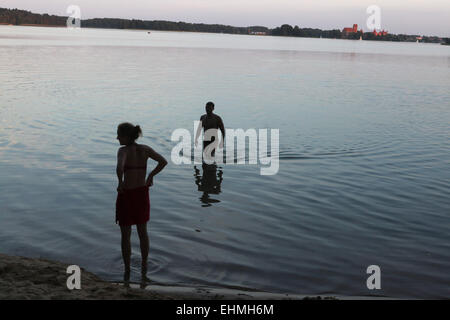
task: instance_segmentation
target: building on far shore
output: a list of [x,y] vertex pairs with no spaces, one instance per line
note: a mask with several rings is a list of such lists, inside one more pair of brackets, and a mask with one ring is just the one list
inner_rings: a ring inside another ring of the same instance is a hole
[[383,30],[382,30],[379,32],[376,31],[376,29],[374,29],[373,34],[376,36],[385,36],[389,33],[387,31]]
[[[347,27],[342,30],[342,33],[346,35],[354,33],[357,33],[358,31],[358,24],[353,24],[353,26],[354,27],[350,28]],[[359,32],[363,33],[363,29],[359,30]]]
[[[347,27],[342,29],[342,34],[343,38],[344,38],[356,39],[358,32],[360,40],[362,40],[364,33],[363,29],[358,30],[358,24],[353,24],[352,28]],[[372,34],[376,37],[380,36],[384,36],[388,35],[388,31],[384,30],[385,29],[378,31],[374,28],[373,32],[368,32],[368,34]],[[369,38],[370,40],[370,35]]]
[[251,31],[250,34],[251,35],[266,35],[266,32]]

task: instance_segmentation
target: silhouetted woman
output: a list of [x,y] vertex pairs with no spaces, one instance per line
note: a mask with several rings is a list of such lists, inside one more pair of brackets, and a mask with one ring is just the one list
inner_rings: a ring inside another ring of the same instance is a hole
[[[120,224],[121,232],[121,242],[122,254],[125,266],[124,281],[128,281],[130,277],[130,268],[131,246],[130,238],[131,234],[131,226],[136,225],[140,241],[142,264],[141,272],[143,279],[148,280],[146,276],[147,270],[147,260],[149,248],[149,242],[147,230],[147,223],[150,217],[150,208],[149,187],[153,185],[153,177],[161,171],[167,164],[166,159],[147,145],[137,144],[135,141],[143,134],[139,126],[135,126],[129,123],[123,123],[118,126],[117,133],[117,138],[122,146],[119,148],[117,158],[117,173],[119,184],[117,189],[118,193],[116,203],[116,223]],[[146,179],[147,161],[149,157],[159,163],[150,173]]]

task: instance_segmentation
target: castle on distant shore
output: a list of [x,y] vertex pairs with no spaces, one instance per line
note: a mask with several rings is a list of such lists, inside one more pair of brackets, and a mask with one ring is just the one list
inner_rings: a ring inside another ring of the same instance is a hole
[[[358,24],[353,24],[353,27],[351,28],[347,28],[349,27],[344,28],[342,32],[345,34],[353,33],[357,33],[358,31]],[[362,28],[361,30],[359,30],[362,34],[363,32]]]
[[[358,30],[358,24],[353,24],[353,27],[351,28],[347,27],[342,30],[343,35],[347,35],[359,32],[362,34],[364,33],[362,29]],[[377,32],[375,28],[373,32],[373,35],[378,36],[385,36],[389,33],[387,31],[383,30]]]
[[373,34],[376,36],[384,36],[388,34],[388,32],[384,30],[382,30],[379,32],[377,32],[374,28]]

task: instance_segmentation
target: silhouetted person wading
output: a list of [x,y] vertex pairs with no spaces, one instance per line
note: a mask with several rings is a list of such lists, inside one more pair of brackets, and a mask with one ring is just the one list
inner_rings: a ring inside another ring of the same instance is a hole
[[[195,146],[197,146],[199,137],[203,128],[205,134],[207,130],[211,129],[215,130],[214,133],[209,141],[205,141],[204,137],[203,144],[203,151],[210,144],[214,142],[217,135],[217,130],[220,129],[222,136],[222,140],[220,143],[219,148],[223,148],[223,144],[225,139],[225,130],[223,122],[220,116],[213,113],[214,109],[214,102],[208,102],[205,107],[206,113],[200,117],[200,123],[197,129],[195,140]],[[211,153],[213,157],[215,154],[215,147]]]

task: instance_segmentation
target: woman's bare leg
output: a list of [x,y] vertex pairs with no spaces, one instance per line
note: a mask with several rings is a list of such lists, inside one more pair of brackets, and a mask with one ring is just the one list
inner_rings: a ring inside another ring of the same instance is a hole
[[120,226],[121,230],[121,241],[122,255],[124,263],[125,268],[124,277],[124,281],[129,281],[130,275],[130,269],[131,247],[131,243],[130,239],[131,235],[131,226]]
[[141,254],[142,260],[142,267],[141,271],[143,279],[144,278],[146,278],[147,268],[147,261],[149,250],[149,240],[147,230],[147,223],[143,223],[145,224],[138,224],[137,226],[137,230],[140,241]]

